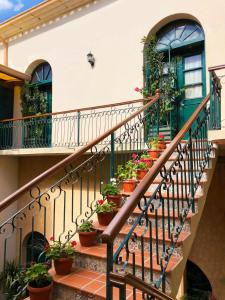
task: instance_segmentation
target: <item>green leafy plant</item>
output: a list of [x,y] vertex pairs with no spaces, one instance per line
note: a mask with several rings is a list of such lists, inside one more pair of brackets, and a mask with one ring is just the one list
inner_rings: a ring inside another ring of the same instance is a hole
[[34,288],[41,288],[47,286],[51,283],[52,279],[48,272],[48,267],[45,265],[41,263],[36,263],[27,269],[25,275],[25,282],[30,286]]
[[136,167],[139,171],[140,169],[145,170],[143,169],[148,169],[148,168],[145,162],[144,162],[140,160],[139,160],[135,162],[136,166]]
[[78,231],[79,232],[91,232],[96,231],[96,230],[93,225],[93,221],[85,220],[87,221],[85,221],[79,226]]
[[125,164],[125,166],[120,165],[118,166],[117,175],[118,180],[123,181],[128,179],[132,179],[136,178],[136,167],[135,163],[131,160]]
[[152,35],[152,36],[143,38],[141,42],[145,45],[144,48],[144,57],[145,61],[143,70],[145,79],[147,78],[145,85],[144,90],[149,92],[150,95],[156,95],[156,89],[160,89],[161,96],[160,107],[160,121],[164,123],[167,122],[170,111],[174,110],[173,105],[176,97],[180,96],[183,92],[183,89],[177,88],[176,84],[177,80],[176,69],[176,62],[171,60],[170,64],[165,62],[165,57],[164,53],[157,50],[157,40],[156,36]]
[[0,288],[3,293],[6,297],[7,300],[16,300],[26,296],[26,284],[24,280],[25,274],[24,270],[23,270],[13,261],[11,262],[6,262],[4,270],[0,273]]
[[47,93],[45,92],[40,91],[37,85],[31,86],[28,84],[23,85],[22,93],[21,110],[23,117],[33,115],[38,115],[47,113],[48,108]]
[[148,153],[147,152],[143,152],[140,157],[140,161],[142,159],[150,159],[150,157]]
[[68,241],[64,243],[59,240],[57,241],[54,240],[54,237],[51,237],[50,239],[53,243],[49,245],[47,245],[45,249],[46,255],[47,258],[55,260],[56,259],[62,258],[73,257],[75,254],[75,248],[77,244],[77,242],[75,241]]
[[147,142],[148,147],[152,150],[158,150],[158,147],[159,137],[157,136],[151,139]]
[[114,211],[116,207],[116,204],[112,202],[105,201],[101,199],[102,200],[98,200],[97,203],[96,213],[110,213]]
[[102,189],[102,193],[103,197],[106,197],[108,195],[118,195],[120,192],[120,190],[117,184],[117,182],[115,178],[112,178],[110,183],[105,185]]

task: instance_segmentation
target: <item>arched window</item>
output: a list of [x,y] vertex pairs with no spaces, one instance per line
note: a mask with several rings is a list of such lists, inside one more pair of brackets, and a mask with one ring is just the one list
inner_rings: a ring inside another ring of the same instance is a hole
[[200,25],[193,21],[185,20],[179,20],[181,21],[174,22],[167,25],[160,30],[157,34],[157,49],[160,51],[166,51],[169,46],[172,50],[173,49],[180,47],[187,46],[188,44],[192,44],[198,42],[204,41],[204,33]]
[[51,67],[49,63],[45,62],[36,67],[34,71],[32,72],[31,79],[31,84],[38,84],[51,83],[52,81],[52,71]]
[[26,243],[26,264],[30,265],[33,262],[44,262],[46,261],[46,257],[44,251],[45,246],[48,245],[48,242],[45,237],[41,233],[37,232],[32,232],[28,237]]

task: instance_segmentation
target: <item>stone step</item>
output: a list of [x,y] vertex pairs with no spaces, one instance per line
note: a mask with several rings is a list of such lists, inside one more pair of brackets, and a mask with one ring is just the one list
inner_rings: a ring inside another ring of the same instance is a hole
[[[94,246],[88,247],[82,247],[79,243],[76,247],[76,255],[79,254],[81,259],[75,259],[75,265],[78,267],[85,268],[93,270],[93,265],[90,261],[90,257],[100,260],[100,264],[103,264],[100,267],[100,272],[106,270],[106,265],[102,263],[106,263],[107,253],[106,244],[98,244]],[[166,271],[166,273],[170,273],[177,265],[180,261],[180,258],[172,255]],[[142,265],[142,252],[137,249],[135,252],[135,265],[140,268]],[[154,272],[160,272],[161,270],[159,262],[158,263],[156,255],[152,255],[152,267]],[[144,260],[144,268],[149,271],[150,267],[150,256],[149,252],[145,251],[143,256]],[[120,256],[121,258],[123,263],[126,259],[126,253],[123,249]],[[128,260],[128,265],[132,266],[133,263],[131,255]],[[119,245],[114,245],[114,252],[115,252]],[[94,271],[98,271],[95,264]],[[88,260],[85,264],[85,256]]]
[[[168,193],[166,192],[168,191],[161,191],[161,195],[163,199],[164,197],[164,201],[167,199],[179,199],[179,201],[186,202],[190,199],[189,195],[187,198],[184,194],[182,198],[182,193],[180,188],[179,193],[179,195],[176,190],[176,185],[174,189],[174,194],[170,189]],[[157,186],[152,184],[149,189],[144,195],[145,198],[151,198],[155,193]],[[199,187],[196,192],[194,196],[194,200],[197,201],[203,196],[203,190]],[[127,192],[121,191],[122,195],[125,197],[129,197],[133,194]],[[156,195],[156,198],[158,198],[158,195]]]
[[[99,272],[96,272],[80,268],[76,268],[69,274],[64,276],[60,276],[55,274],[54,270],[50,271],[53,277],[54,283],[53,294],[51,300],[69,300],[73,299],[80,300],[106,300],[106,275]],[[126,299],[131,300],[133,299],[133,290],[131,286],[127,284],[126,289]],[[119,299],[119,288],[113,288],[113,299]],[[140,292],[137,292],[136,300],[141,300],[142,296]]]

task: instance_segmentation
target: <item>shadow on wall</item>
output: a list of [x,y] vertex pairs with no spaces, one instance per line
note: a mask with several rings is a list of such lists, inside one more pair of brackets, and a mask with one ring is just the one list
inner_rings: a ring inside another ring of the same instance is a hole
[[199,225],[189,258],[193,262],[202,270],[209,280],[215,297],[210,299],[217,300],[225,300],[225,223],[225,191],[224,187],[225,183],[225,153],[222,153],[218,160],[212,182],[208,194],[205,206]]

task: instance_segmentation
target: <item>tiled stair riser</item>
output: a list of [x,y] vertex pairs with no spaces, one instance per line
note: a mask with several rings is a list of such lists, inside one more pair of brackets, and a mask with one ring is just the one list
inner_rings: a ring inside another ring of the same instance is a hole
[[[180,222],[178,218],[175,218],[175,223],[173,227],[173,221],[172,215],[170,218],[170,222],[168,220],[168,219],[166,216],[164,219],[164,226],[166,230],[167,231],[169,227],[169,224],[170,223],[170,228],[176,227],[180,224]],[[190,232],[190,219],[186,220],[185,219],[185,223],[183,227],[183,230],[187,232]],[[134,215],[128,218],[130,219],[127,220],[127,224],[132,225],[135,221],[137,217]],[[158,228],[162,229],[163,227],[163,220],[162,216],[158,216]],[[156,224],[155,219],[154,217],[151,217],[152,224],[152,228],[156,228]]]
[[101,297],[98,297],[94,295],[80,291],[80,290],[65,286],[61,286],[60,284],[55,284],[54,286],[53,295],[52,299],[57,300],[97,300],[101,300],[105,299]]
[[[182,255],[182,245],[177,245],[175,248],[173,253],[175,257],[176,256],[181,257]],[[163,256],[163,245],[161,240],[159,240],[158,242],[158,246],[159,258],[162,254]],[[142,247],[141,241],[139,237],[136,242],[136,246],[139,251],[141,251]],[[147,242],[144,242],[144,251],[150,251],[150,244],[147,240]],[[156,254],[156,242],[157,241],[153,240],[152,247],[153,254]],[[119,245],[123,240],[123,238],[121,237],[117,237],[116,241],[117,241]],[[167,247],[171,246],[171,243],[167,242],[165,247],[167,248]]]
[[[74,263],[74,267],[79,267],[95,271],[101,273],[106,273],[106,261],[103,259],[92,257],[92,258],[87,255],[83,254],[77,254]],[[144,278],[145,282],[150,283],[151,283],[150,276],[149,268],[146,267],[144,274]],[[141,268],[142,267],[136,266],[135,270],[136,274],[136,276],[142,279],[142,275]],[[159,279],[160,274],[158,271],[154,271],[153,274],[153,281],[155,281]],[[132,273],[132,266],[128,265],[125,272]],[[120,266],[115,266],[114,270],[116,271],[120,271]]]

